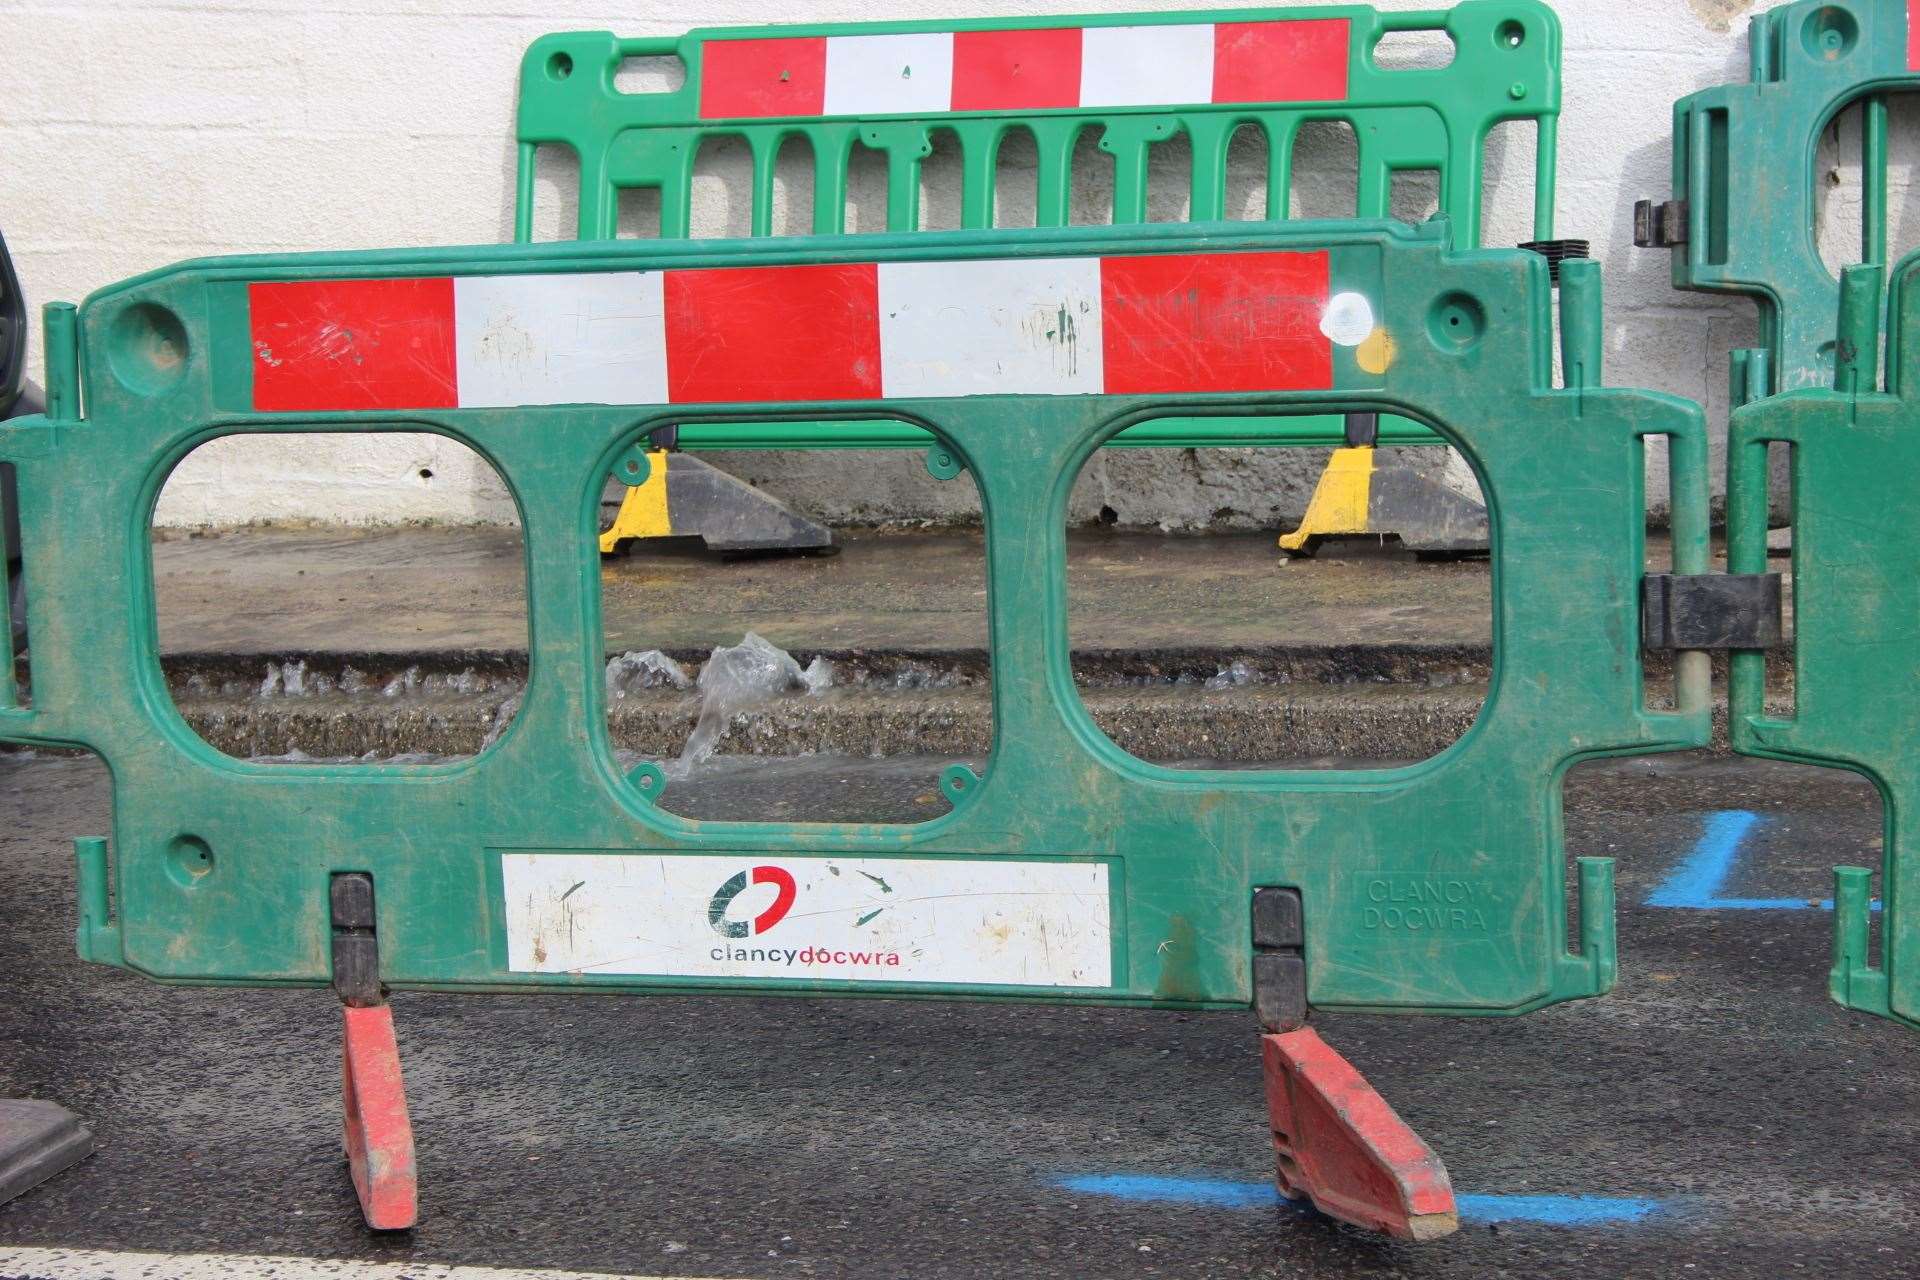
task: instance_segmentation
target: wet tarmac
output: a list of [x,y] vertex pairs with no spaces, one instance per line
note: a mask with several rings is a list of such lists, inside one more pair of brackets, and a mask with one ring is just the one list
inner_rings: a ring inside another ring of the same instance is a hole
[[[0,1210],[0,1243],[714,1276],[1583,1276],[1920,1275],[1913,1165],[1920,1142],[1920,1034],[1829,1004],[1825,995],[1831,863],[1877,861],[1881,826],[1873,790],[1842,774],[1691,755],[1582,767],[1567,786],[1568,852],[1618,858],[1621,981],[1614,995],[1508,1020],[1318,1017],[1317,1024],[1445,1158],[1464,1203],[1462,1231],[1425,1247],[1383,1242],[1274,1201],[1251,1015],[814,999],[397,996],[394,1001],[420,1154],[423,1222],[414,1232],[378,1238],[361,1229],[338,1149],[338,1011],[329,992],[166,988],[74,958],[71,836],[107,829],[107,773],[92,760],[0,760],[0,879],[13,915],[0,943],[11,997],[0,1011],[0,1094],[53,1097],[84,1114],[102,1141],[95,1157]],[[709,797],[750,786],[790,821],[812,815],[826,766],[759,765],[725,775]],[[839,766],[838,783],[909,816],[922,784],[910,766]]]

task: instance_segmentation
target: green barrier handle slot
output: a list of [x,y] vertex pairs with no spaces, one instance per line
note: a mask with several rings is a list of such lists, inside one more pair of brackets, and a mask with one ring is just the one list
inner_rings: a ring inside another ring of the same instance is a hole
[[1376,15],[1377,29],[1383,33],[1428,30],[1442,30],[1448,26],[1450,12],[1445,10],[1428,10],[1424,11],[1382,12]]
[[680,37],[634,37],[617,39],[617,47],[622,58],[679,56]]
[[1692,266],[1722,266],[1728,261],[1730,228],[1729,113],[1723,108],[1702,108],[1690,112],[1688,119],[1687,160],[1691,167],[1688,188],[1688,228],[1687,261]]

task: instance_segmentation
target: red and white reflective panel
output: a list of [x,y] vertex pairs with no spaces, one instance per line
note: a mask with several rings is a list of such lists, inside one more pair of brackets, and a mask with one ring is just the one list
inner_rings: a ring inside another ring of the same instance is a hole
[[1920,70],[1920,0],[1907,0],[1907,12],[1908,30],[1907,51],[1908,71]]
[[1348,19],[1285,20],[707,40],[702,47],[700,115],[707,119],[889,115],[1261,102],[1343,101],[1348,93],[1350,26]]
[[1324,251],[1191,254],[733,267],[641,272],[256,283],[250,286],[254,408],[266,412],[473,408],[568,404],[788,403],[1006,395],[1175,394],[1328,389],[1332,384],[1330,287],[1328,255]]

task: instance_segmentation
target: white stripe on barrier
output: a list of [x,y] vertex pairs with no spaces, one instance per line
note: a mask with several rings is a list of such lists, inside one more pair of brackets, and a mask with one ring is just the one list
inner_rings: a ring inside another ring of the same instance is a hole
[[1083,31],[1080,102],[1082,108],[1204,104],[1212,101],[1215,37],[1213,24],[1089,27]]
[[1094,257],[956,262],[882,263],[878,274],[883,390],[888,397],[945,397],[990,394],[1099,394],[1103,388],[1100,260]]
[[953,64],[953,35],[949,32],[855,36],[831,36],[826,41],[825,115],[942,114],[951,108]]
[[668,401],[662,274],[657,271],[594,274],[457,277],[454,288],[458,399],[461,408],[585,403],[658,404]]

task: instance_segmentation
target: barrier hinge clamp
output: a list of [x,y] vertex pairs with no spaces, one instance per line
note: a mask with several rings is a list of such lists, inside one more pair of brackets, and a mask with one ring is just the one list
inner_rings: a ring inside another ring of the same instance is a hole
[[1643,578],[1641,627],[1643,647],[1649,650],[1767,649],[1783,642],[1783,595],[1781,574],[1763,574],[1648,574]]
[[1302,899],[1298,888],[1256,888],[1253,897],[1253,991],[1255,1012],[1265,1033],[1291,1032],[1305,1025],[1308,1017],[1307,993],[1304,962],[1304,928]]
[[379,976],[379,959],[372,875],[362,872],[333,874],[330,885],[332,973],[332,986],[344,1005],[360,1008],[377,1006],[385,1002]]
[[1687,200],[1671,200],[1659,203],[1647,199],[1636,202],[1634,210],[1634,245],[1640,248],[1669,248],[1687,244],[1689,239],[1688,226],[1689,209]]

